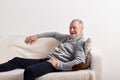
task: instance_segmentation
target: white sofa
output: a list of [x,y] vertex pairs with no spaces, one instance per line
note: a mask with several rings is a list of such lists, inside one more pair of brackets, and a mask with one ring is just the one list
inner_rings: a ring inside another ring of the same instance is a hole
[[[6,37],[0,37],[0,64],[5,62],[17,56],[17,57],[32,58],[42,58],[46,56],[47,56],[50,51],[54,51],[54,49],[57,45],[58,47],[59,42],[56,40],[52,38],[42,38],[38,40],[34,43],[31,45],[26,45],[24,42],[24,41],[26,37],[27,36],[8,36]],[[89,69],[83,70],[73,71],[59,72],[49,73],[40,77],[39,77],[35,80],[101,80],[102,78],[102,59],[99,51],[94,48],[92,48],[91,53],[92,53],[91,62],[91,67]],[[23,71],[25,70],[21,69],[15,69],[15,70],[4,72],[0,72],[0,80],[23,80]]]

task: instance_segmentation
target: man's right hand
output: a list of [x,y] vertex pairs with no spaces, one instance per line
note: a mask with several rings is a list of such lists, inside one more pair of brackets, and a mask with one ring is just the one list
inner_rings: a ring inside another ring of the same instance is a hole
[[26,45],[27,44],[31,44],[37,40],[38,39],[38,35],[31,35],[33,36],[28,36],[25,40]]

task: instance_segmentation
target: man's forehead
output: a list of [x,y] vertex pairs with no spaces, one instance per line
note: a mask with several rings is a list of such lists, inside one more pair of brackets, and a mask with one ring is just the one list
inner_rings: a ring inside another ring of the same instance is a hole
[[80,25],[78,21],[73,21],[75,22],[71,22],[70,26]]

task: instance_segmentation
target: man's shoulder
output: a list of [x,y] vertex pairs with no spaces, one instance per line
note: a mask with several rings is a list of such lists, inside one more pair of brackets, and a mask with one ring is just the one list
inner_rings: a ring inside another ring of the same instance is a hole
[[83,46],[85,42],[84,38],[80,39],[76,42],[77,45],[82,46]]

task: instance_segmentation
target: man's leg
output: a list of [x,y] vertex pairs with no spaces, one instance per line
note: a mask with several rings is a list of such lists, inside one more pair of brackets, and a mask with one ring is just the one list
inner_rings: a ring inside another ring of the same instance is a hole
[[48,59],[27,59],[16,57],[11,60],[5,63],[1,64],[0,65],[0,72],[12,70],[17,68],[21,68],[24,69],[29,66],[32,65],[42,62],[46,61]]
[[45,62],[40,63],[33,65],[30,66],[25,69],[24,74],[24,80],[36,80],[34,79],[45,74],[52,72],[57,72],[60,70],[55,69],[50,63],[45,61]]

